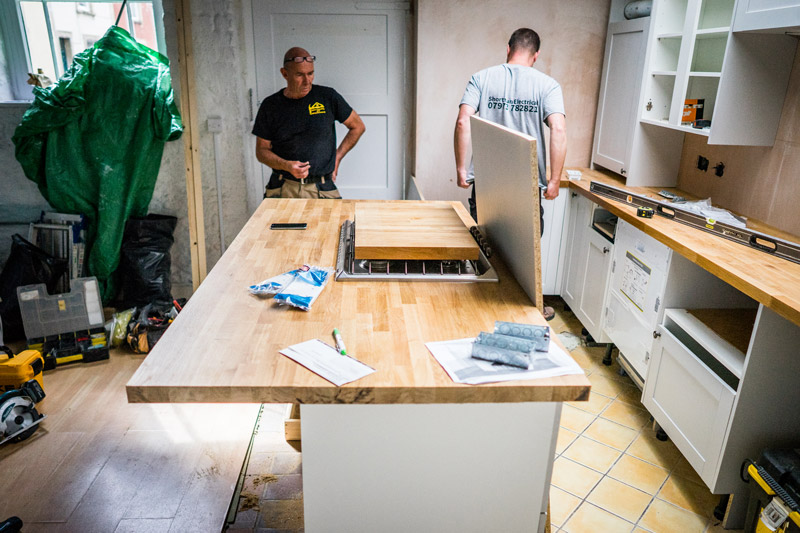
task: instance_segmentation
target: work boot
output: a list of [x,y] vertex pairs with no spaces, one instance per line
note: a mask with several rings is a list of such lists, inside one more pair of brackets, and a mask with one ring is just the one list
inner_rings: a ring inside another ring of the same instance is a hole
[[548,306],[544,306],[542,314],[543,314],[544,318],[548,321],[552,320],[555,316],[555,312],[553,307]]

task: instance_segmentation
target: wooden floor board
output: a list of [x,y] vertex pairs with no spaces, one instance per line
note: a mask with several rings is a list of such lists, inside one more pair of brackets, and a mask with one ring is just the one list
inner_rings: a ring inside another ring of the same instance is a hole
[[145,356],[113,351],[110,360],[84,365],[70,365],[44,373],[44,386],[47,397],[36,407],[47,416],[38,431],[26,441],[0,446],[0,479],[5,487],[14,487],[13,498],[0,498],[0,518],[16,515],[24,521],[24,532],[112,532],[221,531],[258,411],[259,405],[201,404],[196,405],[128,404],[124,387]]

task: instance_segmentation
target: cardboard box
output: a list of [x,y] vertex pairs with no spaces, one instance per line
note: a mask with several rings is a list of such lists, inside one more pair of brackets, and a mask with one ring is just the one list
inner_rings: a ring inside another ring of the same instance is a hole
[[686,99],[684,105],[681,123],[683,125],[691,125],[695,120],[702,119],[703,117],[704,99]]

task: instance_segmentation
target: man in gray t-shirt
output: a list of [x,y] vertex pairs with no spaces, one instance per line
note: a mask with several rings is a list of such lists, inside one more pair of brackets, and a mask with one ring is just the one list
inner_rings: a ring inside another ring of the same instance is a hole
[[[459,108],[459,113],[455,128],[454,141],[458,186],[467,189],[474,180],[472,165],[468,160],[470,141],[470,116],[477,113],[483,118],[534,137],[537,142],[539,183],[545,199],[552,200],[558,196],[561,176],[566,154],[566,128],[565,111],[561,87],[554,79],[532,68],[539,55],[540,38],[536,32],[527,28],[520,28],[514,32],[508,42],[506,63],[485,69],[473,75],[468,83]],[[549,180],[546,174],[546,153],[544,143],[544,123],[550,128],[550,143],[551,172]],[[471,215],[477,222],[477,210],[474,186],[469,208]],[[554,317],[554,310],[550,307],[543,307],[543,314],[548,321]],[[544,229],[543,210],[540,203],[540,225],[542,233]]]
[[[470,140],[470,126],[469,117],[477,112],[481,117],[534,137],[537,141],[539,180],[546,200],[558,197],[560,180],[566,153],[566,127],[565,112],[561,87],[554,79],[532,67],[539,56],[540,39],[534,30],[522,28],[515,31],[508,42],[506,63],[485,69],[473,75],[468,83],[460,105],[455,131],[455,152],[458,186],[468,188],[474,179],[472,167],[468,159]],[[544,123],[550,128],[551,177],[548,181],[546,174],[546,153],[544,143]],[[474,190],[470,204],[474,219]]]

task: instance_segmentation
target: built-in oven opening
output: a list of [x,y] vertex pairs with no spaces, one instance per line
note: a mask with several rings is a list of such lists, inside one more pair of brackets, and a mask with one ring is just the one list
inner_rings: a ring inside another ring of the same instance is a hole
[[613,243],[615,235],[618,217],[602,207],[595,205],[593,210],[592,217],[591,227],[611,243]]

